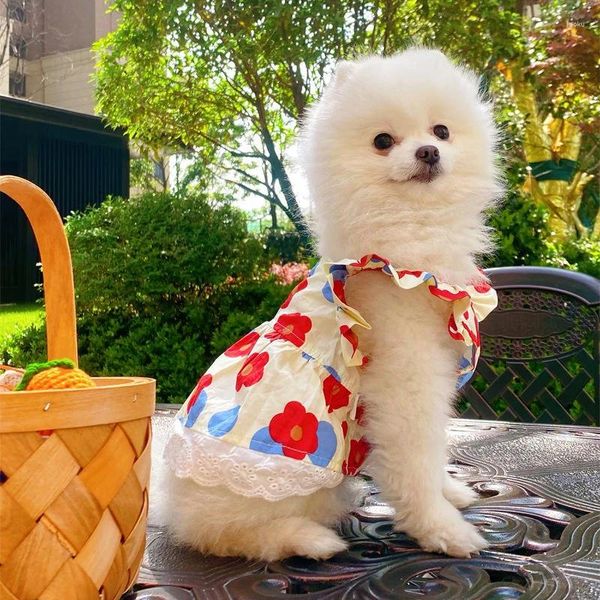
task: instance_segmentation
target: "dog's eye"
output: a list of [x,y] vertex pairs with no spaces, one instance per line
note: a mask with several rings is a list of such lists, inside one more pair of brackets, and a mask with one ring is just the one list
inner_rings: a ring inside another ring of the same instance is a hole
[[442,140],[445,140],[449,138],[449,132],[448,128],[444,125],[438,124],[433,127],[433,132],[435,136]]
[[376,149],[381,150],[385,150],[391,148],[395,144],[395,140],[390,134],[384,133],[380,133],[374,138],[373,143]]

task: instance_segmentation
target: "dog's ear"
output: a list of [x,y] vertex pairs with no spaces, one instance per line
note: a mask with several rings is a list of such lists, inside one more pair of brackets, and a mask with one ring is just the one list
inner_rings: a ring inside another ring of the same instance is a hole
[[356,64],[354,62],[343,60],[337,62],[334,75],[332,82],[333,85],[338,85],[348,80],[355,68]]

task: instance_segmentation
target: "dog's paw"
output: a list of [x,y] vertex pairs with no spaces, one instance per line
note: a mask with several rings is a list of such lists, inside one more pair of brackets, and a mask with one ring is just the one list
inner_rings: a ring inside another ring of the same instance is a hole
[[298,530],[295,536],[286,547],[286,555],[293,555],[302,556],[318,560],[322,560],[327,559],[347,548],[347,543],[332,530],[319,524],[307,520],[305,526]]
[[439,523],[437,529],[429,531],[421,535],[417,540],[422,548],[427,551],[443,553],[456,557],[462,557],[467,558],[488,546],[486,540],[480,535],[475,527],[461,519],[455,522]]
[[456,557],[463,557],[467,558],[485,548],[489,545],[474,526],[464,520],[460,512],[448,502],[443,502],[434,510],[429,511],[428,515],[421,514],[417,522],[411,525],[410,523],[398,524],[398,529],[404,529],[408,534],[413,536],[422,548],[426,551],[443,553]]
[[479,494],[465,483],[452,477],[446,472],[444,482],[443,491],[444,497],[454,506],[459,509],[461,509],[469,506],[479,499]]

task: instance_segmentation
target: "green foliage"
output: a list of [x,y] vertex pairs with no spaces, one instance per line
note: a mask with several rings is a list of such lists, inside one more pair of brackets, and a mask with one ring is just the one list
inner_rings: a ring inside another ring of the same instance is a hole
[[0,344],[17,330],[23,329],[35,322],[39,321],[43,314],[41,305],[37,303],[0,306]]
[[414,43],[440,46],[480,71],[490,71],[497,56],[514,55],[520,45],[520,16],[498,0],[459,0],[448,10],[447,0],[430,0],[426,3],[350,0],[326,4],[318,0],[299,0],[294,2],[242,0],[234,2],[222,0],[155,2],[148,0],[114,0],[110,9],[119,12],[119,27],[96,44],[99,68],[95,71],[98,109],[111,123],[125,128],[132,139],[139,139],[153,147],[171,146],[196,155],[202,180],[213,186],[226,184],[244,194],[256,194],[282,210],[306,240],[306,234],[286,167],[287,149],[308,104],[318,96],[338,59],[366,52],[392,53]]
[[597,59],[600,54],[600,6],[596,0],[550,0],[541,4],[541,18],[534,21],[529,32],[529,43],[527,47],[528,70],[535,78],[537,95],[546,110],[559,117],[573,120],[590,128],[597,128],[600,123],[600,98],[598,94],[600,83],[600,64]]
[[[507,193],[502,203],[490,213],[489,224],[494,231],[495,253],[484,262],[486,267],[539,264],[548,253],[546,241],[548,217],[546,209],[538,205],[518,191],[522,189],[525,177],[525,163],[518,157],[514,157],[505,172],[505,181]],[[508,155],[510,141],[518,135],[511,121],[512,113],[503,108],[498,117],[503,126],[504,134],[502,138],[500,151],[504,156]]]
[[[68,218],[67,231],[72,251],[78,308],[78,330],[81,368],[94,375],[145,375],[158,379],[158,400],[165,402],[183,401],[197,378],[219,353],[249,329],[272,316],[289,291],[289,287],[279,285],[267,274],[270,262],[260,242],[246,233],[244,214],[230,206],[211,206],[202,195],[176,196],[151,192],[131,201],[113,198],[99,206]],[[2,358],[23,365],[46,357],[43,327],[33,327],[9,341]]]
[[528,199],[513,192],[509,194],[506,200],[496,212],[492,213],[489,222],[494,231],[494,237],[496,249],[493,255],[486,260],[485,267],[492,267],[518,265],[534,265],[540,263],[548,253],[546,239],[547,214],[545,210]]
[[[140,315],[151,306],[159,302],[175,312],[181,304],[190,300],[213,296],[229,288],[229,280],[246,281],[258,277],[268,269],[259,241],[246,235],[244,214],[230,205],[212,207],[202,195],[172,196],[161,193],[150,193],[129,201],[113,198],[106,201],[96,209],[73,215],[67,220],[67,231],[72,251],[78,306],[84,312],[113,309],[125,309]],[[205,315],[197,315],[199,321]]]
[[145,192],[152,191],[153,187],[152,186],[154,166],[151,160],[147,158],[140,157],[138,158],[132,158],[130,162],[130,186],[135,189],[137,188],[142,190]]
[[0,362],[23,367],[33,362],[38,362],[47,356],[46,333],[45,321],[44,323],[31,324],[0,340]]
[[531,200],[513,192],[509,194],[507,199],[500,208],[491,215],[489,223],[494,230],[496,248],[493,254],[485,258],[483,263],[486,268],[493,267],[519,265],[548,266],[582,272],[600,278],[600,244],[595,240],[585,238],[568,241],[562,244],[554,244],[549,241],[548,222],[548,213],[545,208],[536,204]]
[[550,251],[546,264],[549,266],[583,272],[594,276],[600,279],[600,243],[596,240],[592,240],[584,237],[583,239],[571,240],[561,245],[548,245]]
[[[526,117],[517,110],[508,84],[498,69],[513,63],[520,65],[534,84],[544,111],[552,107],[588,127],[582,143],[581,168],[593,174],[598,168],[600,145],[591,128],[598,113],[597,89],[600,73],[597,62],[598,36],[597,3],[592,0],[550,0],[537,6],[534,20],[522,15],[523,4],[489,0],[429,0],[425,2],[401,2],[382,0],[345,0],[341,2],[256,0],[175,0],[166,3],[147,0],[115,0],[110,8],[120,13],[119,27],[96,45],[99,61],[96,75],[98,108],[113,125],[125,126],[130,136],[156,147],[167,146],[184,150],[195,161],[185,185],[196,181],[201,188],[232,197],[231,190],[260,197],[284,212],[308,243],[287,172],[287,149],[307,106],[318,96],[339,58],[351,58],[363,53],[391,54],[413,43],[439,47],[482,74],[485,85],[496,98],[500,120],[507,133],[504,142],[504,159],[511,169],[523,161],[522,136]],[[513,260],[544,260],[542,240],[536,240],[538,215],[531,206],[518,207],[521,181],[510,179],[511,195],[500,217],[502,228],[509,237],[497,256]]]
[[267,252],[272,261],[285,263],[296,262],[304,262],[311,254],[311,250],[305,246],[301,237],[296,231],[287,231],[279,229],[268,229],[262,237],[263,242]]
[[[495,253],[484,258],[483,264],[486,268],[503,266],[522,265],[548,266],[578,271],[600,277],[600,245],[597,240],[581,238],[561,244],[551,243],[548,223],[549,215],[547,208],[536,203],[523,192],[526,173],[526,165],[523,155],[514,149],[522,144],[522,118],[508,100],[508,90],[503,80],[495,81],[493,92],[497,101],[496,118],[502,132],[499,149],[505,168],[506,196],[502,204],[490,213],[489,224],[494,231]],[[583,223],[589,226],[595,220],[599,203],[595,190],[595,182],[591,182],[588,186],[578,215]]]
[[130,186],[136,195],[154,191],[168,191],[166,172],[168,160],[164,153],[155,152],[138,144],[138,147],[134,150],[135,154],[130,161]]

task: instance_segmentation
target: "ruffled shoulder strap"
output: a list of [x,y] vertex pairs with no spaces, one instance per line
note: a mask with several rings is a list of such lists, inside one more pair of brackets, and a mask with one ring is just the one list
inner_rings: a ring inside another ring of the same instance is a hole
[[352,328],[357,325],[369,329],[370,325],[356,309],[347,304],[345,296],[345,285],[348,277],[366,270],[378,270],[387,276],[401,289],[412,289],[424,284],[430,293],[441,300],[452,303],[452,311],[448,324],[448,333],[452,338],[465,344],[465,352],[459,366],[459,387],[466,383],[474,371],[480,352],[479,322],[485,318],[497,305],[497,296],[482,272],[479,281],[464,287],[450,285],[439,281],[434,275],[426,271],[398,269],[391,264],[389,260],[375,254],[368,254],[359,259],[345,259],[337,261],[323,261],[322,266],[326,271],[327,283],[330,288],[332,300],[338,305],[337,317],[342,338],[342,349],[346,363],[351,366],[359,366],[366,363],[366,359],[359,349],[357,337]]

